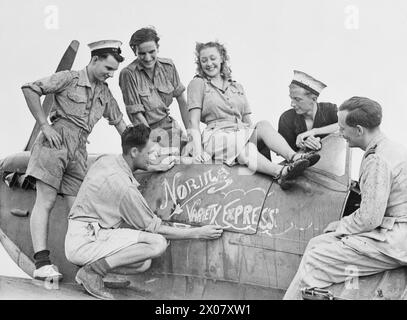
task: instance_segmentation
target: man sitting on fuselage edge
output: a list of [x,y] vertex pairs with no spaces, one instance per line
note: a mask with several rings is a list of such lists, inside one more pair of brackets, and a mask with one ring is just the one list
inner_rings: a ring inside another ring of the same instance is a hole
[[[216,239],[220,237],[223,230],[221,226],[209,225],[196,228],[178,228],[162,224],[161,220],[150,208],[138,189],[139,184],[131,173],[138,169],[147,170],[149,165],[149,154],[154,144],[150,139],[150,128],[142,124],[135,126],[129,126],[121,136],[123,154],[102,156],[90,167],[70,212],[68,227],[65,243],[65,251],[67,259],[75,264],[83,266],[76,275],[76,281],[84,286],[88,293],[100,299],[113,299],[112,294],[104,287],[103,278],[110,270],[120,267],[128,267],[141,272],[147,270],[151,263],[151,259],[158,257],[163,254],[167,247],[166,239]],[[124,223],[134,228],[120,228]],[[172,167],[172,163],[167,166],[166,171]]]
[[351,148],[360,148],[365,151],[360,170],[360,180],[361,200],[360,207],[350,215],[329,224],[323,234],[311,239],[305,251],[298,270],[285,295],[284,299],[301,299],[301,288],[326,288],[333,284],[346,281],[349,277],[349,271],[350,267],[358,272],[352,272],[356,276],[368,276],[387,270],[394,269],[407,264],[407,149],[391,141],[381,132],[380,127],[382,116],[382,110],[380,104],[370,99],[361,97],[353,97],[343,103],[339,108],[338,117],[340,132]]

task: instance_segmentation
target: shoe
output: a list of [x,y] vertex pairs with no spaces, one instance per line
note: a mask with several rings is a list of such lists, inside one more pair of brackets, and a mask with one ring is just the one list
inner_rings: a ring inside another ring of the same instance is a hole
[[131,284],[130,281],[126,280],[119,280],[115,279],[113,280],[103,280],[104,284],[107,287],[105,288],[117,289],[126,288]]
[[[290,189],[291,185],[289,181],[301,175],[308,166],[309,168],[309,161],[305,159],[300,159],[285,165],[284,165],[280,172],[280,173],[277,178],[281,188],[284,190]],[[285,174],[283,174],[283,172],[286,167],[287,169]]]
[[39,280],[45,281],[46,280],[51,280],[57,281],[62,280],[63,276],[58,270],[57,266],[53,265],[46,265],[42,267],[33,271],[33,278]]
[[106,291],[102,277],[91,269],[88,265],[83,266],[85,267],[80,268],[76,275],[75,279],[77,283],[82,285],[89,294],[99,299],[106,300],[110,300],[114,299],[113,295]]
[[320,156],[318,153],[312,152],[308,152],[304,153],[297,153],[291,158],[290,162],[293,162],[293,158],[296,156],[300,156],[295,160],[297,161],[303,159],[308,160],[309,162],[309,167],[313,166],[314,165],[320,160]]

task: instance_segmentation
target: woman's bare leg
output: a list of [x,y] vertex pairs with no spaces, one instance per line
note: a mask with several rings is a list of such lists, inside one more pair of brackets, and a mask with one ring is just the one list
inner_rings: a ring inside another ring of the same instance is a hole
[[261,121],[257,123],[255,132],[250,140],[256,144],[260,141],[263,141],[264,143],[269,149],[285,158],[286,160],[290,160],[296,153],[289,145],[285,139],[278,133],[268,121]]
[[256,145],[251,142],[248,142],[243,151],[238,155],[237,159],[239,163],[245,165],[253,171],[258,172],[264,173],[271,176],[276,177],[279,175],[283,167],[279,164],[273,163],[266,158],[260,153],[258,151]]

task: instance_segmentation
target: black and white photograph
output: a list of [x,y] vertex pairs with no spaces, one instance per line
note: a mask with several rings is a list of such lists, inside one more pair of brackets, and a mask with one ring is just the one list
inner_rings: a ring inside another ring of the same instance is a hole
[[0,0],[1,85],[0,168],[0,300],[142,300],[155,304],[149,310],[153,319],[175,316],[190,319],[220,315],[249,318],[255,314],[255,300],[407,300],[407,2],[403,0],[271,0],[77,1],[48,0],[24,1]]

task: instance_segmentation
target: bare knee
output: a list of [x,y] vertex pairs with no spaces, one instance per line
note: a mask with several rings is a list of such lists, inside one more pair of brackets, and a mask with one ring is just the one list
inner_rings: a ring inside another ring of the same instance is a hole
[[244,165],[248,165],[250,161],[255,158],[258,152],[257,147],[252,142],[248,142],[242,151],[238,156],[237,159],[239,163],[240,164]]
[[259,130],[271,129],[275,130],[274,129],[270,122],[266,120],[263,120],[256,123],[256,129]]
[[55,203],[57,195],[57,190],[52,187],[46,184],[41,181],[37,181],[36,186],[37,190],[36,195],[35,206],[36,208],[41,210],[41,211],[45,210],[47,212],[51,211]]
[[246,155],[244,151],[242,151],[242,153],[238,155],[237,160],[239,164],[243,165],[247,165],[249,159],[247,155]]
[[152,261],[153,260],[149,259],[145,261],[139,264],[141,265],[135,269],[137,269],[137,272],[144,272],[148,270],[151,266]]
[[167,247],[167,241],[163,236],[158,234],[154,234],[153,240],[150,244],[152,252],[152,254],[151,258],[155,258],[161,256],[165,251]]

